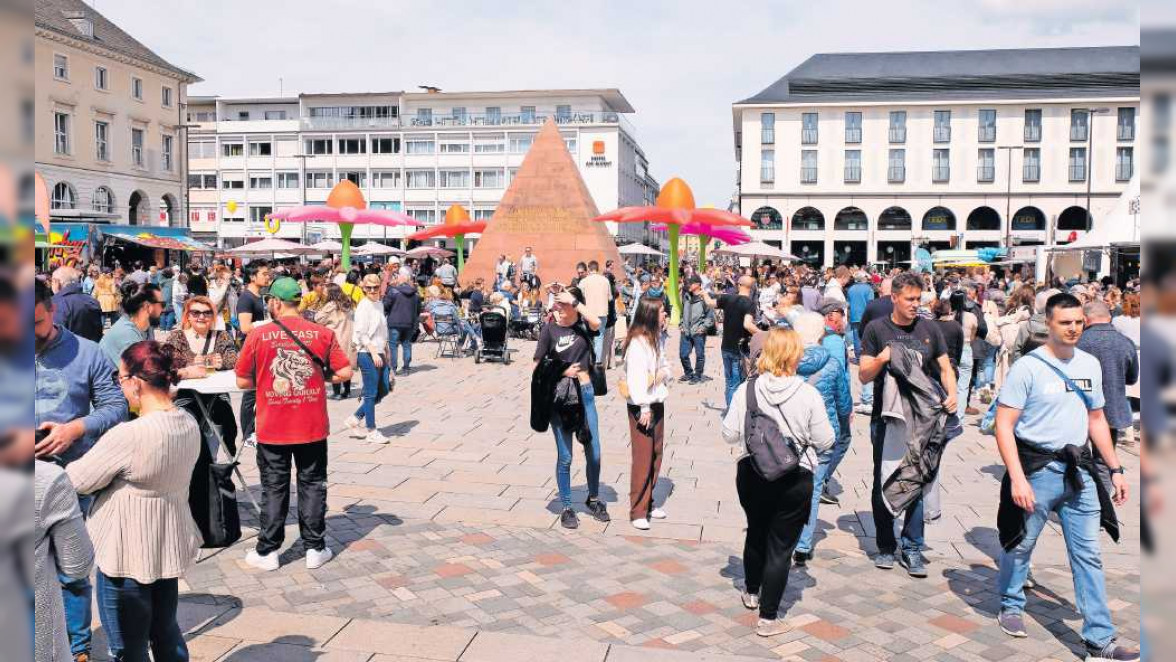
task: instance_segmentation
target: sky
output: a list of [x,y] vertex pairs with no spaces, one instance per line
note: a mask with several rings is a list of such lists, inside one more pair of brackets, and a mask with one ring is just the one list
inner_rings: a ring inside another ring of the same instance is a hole
[[88,0],[101,12],[170,62],[195,72],[206,81],[191,87],[189,94],[231,96],[332,92],[413,91],[421,84],[435,85],[447,91],[618,87],[637,111],[631,118],[653,174],[661,183],[677,175],[691,185],[699,205],[726,206],[735,190],[735,170],[731,104],[759,92],[815,53],[1117,45],[1138,45],[1141,13],[1156,21],[1162,1],[1124,2],[1117,0],[802,0],[594,0],[587,2],[448,0],[200,0]]

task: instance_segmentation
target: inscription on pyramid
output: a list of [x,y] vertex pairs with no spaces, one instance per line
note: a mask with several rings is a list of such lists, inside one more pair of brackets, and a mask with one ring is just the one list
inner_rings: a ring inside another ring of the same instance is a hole
[[600,214],[554,122],[549,119],[542,127],[466,263],[460,280],[466,285],[481,277],[488,283],[494,282],[494,268],[499,255],[507,254],[517,264],[526,247],[530,246],[539,260],[539,275],[544,283],[557,282],[568,283],[575,274],[575,265],[579,262],[598,261],[602,268],[607,260],[620,261],[615,242],[604,224],[591,220]]

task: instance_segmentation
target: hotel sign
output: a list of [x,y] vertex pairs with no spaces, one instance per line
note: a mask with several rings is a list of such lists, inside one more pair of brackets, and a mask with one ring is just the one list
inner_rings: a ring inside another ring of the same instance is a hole
[[605,152],[605,143],[601,140],[593,141],[592,150],[592,154],[589,159],[585,164],[586,167],[593,168],[607,168],[612,166],[613,162],[607,159]]

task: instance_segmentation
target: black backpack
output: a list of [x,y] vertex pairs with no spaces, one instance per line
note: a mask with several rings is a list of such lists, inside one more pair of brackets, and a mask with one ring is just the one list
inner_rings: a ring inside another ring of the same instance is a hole
[[754,469],[766,481],[773,482],[797,471],[799,464],[799,456],[794,438],[783,433],[776,422],[759,407],[755,390],[755,385],[758,377],[753,377],[746,384],[746,410],[744,426],[745,443]]

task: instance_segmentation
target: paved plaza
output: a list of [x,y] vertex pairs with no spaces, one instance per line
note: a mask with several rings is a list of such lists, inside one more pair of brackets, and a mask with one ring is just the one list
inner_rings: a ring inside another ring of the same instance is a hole
[[[394,395],[379,407],[379,424],[392,442],[376,448],[337,432],[331,439],[328,541],[338,558],[319,570],[306,571],[292,513],[281,570],[266,574],[243,564],[250,537],[231,548],[210,553],[185,577],[180,615],[195,659],[240,662],[258,660],[516,662],[559,658],[563,662],[689,661],[763,659],[826,660],[1073,660],[1081,648],[1071,582],[1059,526],[1051,525],[1035,555],[1035,574],[1042,587],[1030,595],[1030,639],[1011,641],[995,627],[995,510],[1001,469],[993,440],[979,435],[974,425],[950,446],[944,466],[943,517],[928,527],[931,577],[912,580],[901,569],[885,572],[871,566],[875,532],[869,509],[870,457],[865,417],[856,417],[854,444],[838,475],[842,506],[824,506],[817,557],[807,569],[794,569],[784,604],[792,632],[769,640],[752,634],[756,615],[739,604],[743,515],[735,495],[735,449],[724,444],[719,434],[722,387],[717,339],[710,339],[708,372],[715,379],[698,386],[675,385],[667,406],[666,462],[657,495],[670,517],[643,534],[627,523],[629,450],[623,401],[615,394],[598,399],[603,447],[602,493],[615,520],[606,526],[583,516],[579,531],[565,531],[557,524],[553,437],[528,428],[531,343],[517,343],[516,363],[478,366],[471,360],[433,359],[433,344],[416,345],[416,372],[398,380]],[[1111,609],[1124,641],[1139,640],[1138,460],[1124,454],[1134,487],[1120,546],[1103,537]],[[577,454],[573,478],[578,505],[585,499],[582,455]],[[357,402],[330,403],[336,431]],[[257,489],[251,449],[243,456],[246,479]],[[251,505],[241,498],[248,525],[255,524]]]

